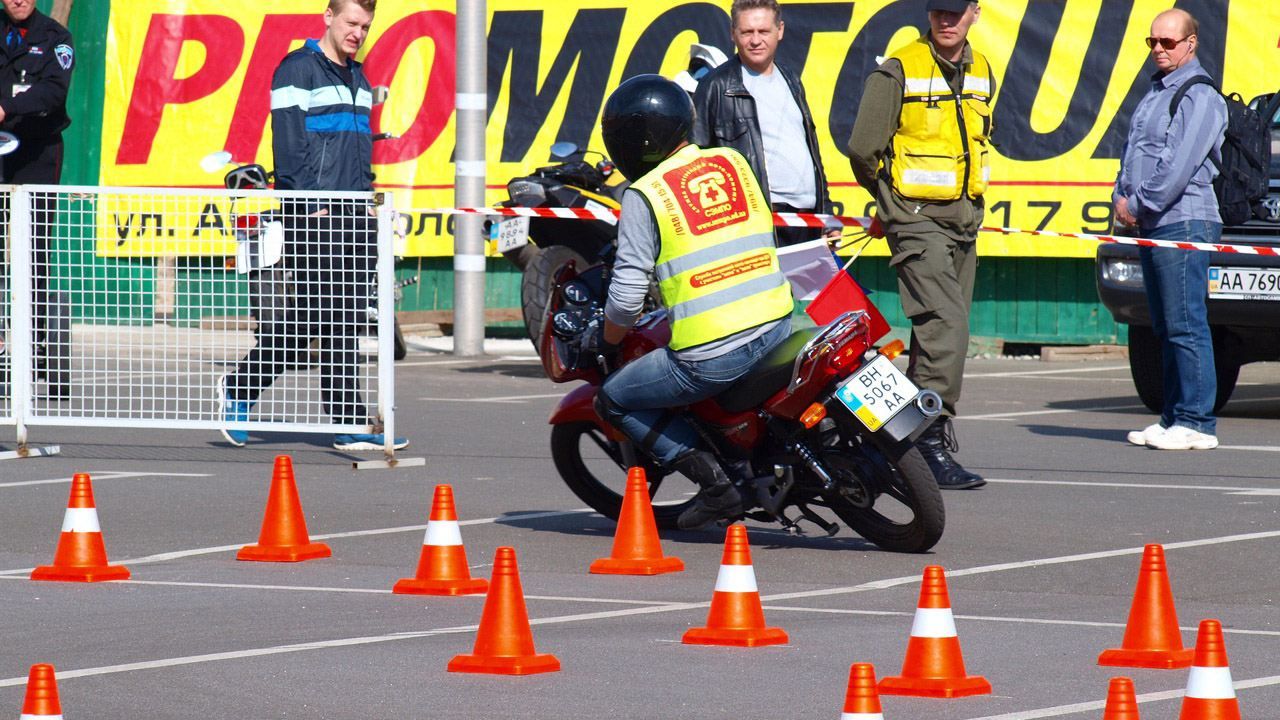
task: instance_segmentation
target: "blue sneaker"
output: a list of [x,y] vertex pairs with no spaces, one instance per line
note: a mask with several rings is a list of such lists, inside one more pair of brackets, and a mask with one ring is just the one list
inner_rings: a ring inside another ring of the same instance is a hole
[[[344,434],[335,436],[333,444],[334,449],[346,451],[360,450],[373,451],[384,449],[385,439],[383,433],[376,434],[360,433],[358,434]],[[397,450],[407,447],[409,441],[401,436],[394,439],[393,448]]]
[[[226,375],[219,377],[216,383],[217,400],[219,404],[219,410],[222,420],[227,423],[248,421],[251,404],[247,401],[234,400],[226,389]],[[220,432],[229,443],[235,447],[242,447],[248,442],[248,432],[240,429],[231,429],[225,426],[220,428]]]

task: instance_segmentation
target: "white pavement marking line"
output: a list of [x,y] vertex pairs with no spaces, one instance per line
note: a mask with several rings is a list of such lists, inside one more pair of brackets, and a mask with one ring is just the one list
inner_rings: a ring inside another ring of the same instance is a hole
[[1246,451],[1269,452],[1280,452],[1280,446],[1241,446],[1219,445],[1217,449],[1222,450],[1235,450]]
[[1054,409],[983,414],[975,415],[956,416],[953,420],[993,420],[1035,416],[1077,413],[1083,413],[1118,410],[1145,408],[1142,404],[1129,405],[1095,406],[1081,408],[1065,409]]
[[[1105,708],[1105,700],[1100,700],[1026,711],[976,718],[970,720],[1035,720],[1100,710]],[[1237,690],[1241,690],[1280,684],[1280,676],[1268,676],[1259,678],[1234,682],[1233,687]],[[1184,695],[1184,690],[1175,690],[1137,695],[1136,699],[1139,704],[1179,698]]]
[[[473,632],[477,625],[341,639],[174,658],[61,672],[56,675],[59,680],[244,658],[420,638],[436,635]],[[1143,546],[1113,550],[983,566],[950,571],[949,577],[958,577],[1139,554],[1145,551]],[[665,603],[660,605],[532,619],[530,625],[546,625],[708,608],[710,602],[690,603]],[[919,582],[919,575],[867,582],[854,586],[762,596],[762,603],[803,598],[855,593],[895,587]],[[1163,545],[1168,550],[1280,537],[1280,530],[1170,543]],[[1238,688],[1280,683],[1280,677],[1237,683]],[[27,683],[27,676],[0,679],[0,688]],[[1049,715],[1004,716],[1002,720],[1029,720],[1035,717],[1053,717]],[[978,720],[996,720],[991,717]]]
[[508,362],[541,362],[537,356],[501,356],[496,358],[484,357],[466,360],[399,362],[395,365],[399,368],[408,367],[429,367],[471,364],[481,364],[490,363],[496,360]]
[[[1093,406],[1087,407],[1054,409],[973,415],[957,416],[953,420],[997,420],[1020,417],[1058,414],[1103,412],[1119,410],[1140,409],[1145,409],[1145,405],[1139,404],[1127,405]],[[1280,395],[1269,397],[1232,399],[1232,404],[1271,402],[1280,401]],[[1263,446],[1219,446],[1219,449],[1243,449],[1280,451],[1280,448],[1270,448]]]
[[[103,472],[88,472],[93,481],[145,477],[174,477],[197,478],[212,477],[212,474],[194,473],[124,472],[107,471]],[[0,488],[4,488],[56,484],[66,484],[72,482],[72,477],[53,479],[0,483]]]
[[[233,551],[237,551],[247,543],[217,546],[178,551],[116,561],[112,564],[128,566],[161,562],[189,557]],[[550,511],[518,514],[460,521],[459,526],[490,524],[506,520],[525,520],[596,512],[588,507],[566,511]],[[323,534],[311,534],[310,539],[314,541],[321,540],[373,536],[406,532],[422,532],[427,528],[425,524]],[[31,573],[36,568],[21,568],[10,570],[0,571],[0,576]]]
[[560,393],[537,394],[529,395],[503,396],[476,398],[461,398],[427,397],[418,398],[422,401],[443,402],[478,403],[495,403],[518,404],[525,400],[560,398],[564,397],[567,393]]
[[971,374],[967,373],[963,374],[964,379],[981,378],[995,378],[1028,377],[1062,374],[1079,373],[1106,372],[1120,370],[1129,370],[1129,365],[1079,368],[1066,368],[1047,370],[1023,371],[1015,371],[991,373],[977,373]]
[[1229,486],[1190,485],[1147,483],[1121,483],[1072,481],[986,478],[988,482],[999,484],[1020,484],[1120,488],[1178,490],[1213,491],[1233,495],[1269,496],[1274,495],[1280,495],[1280,488],[1237,487]]
[[[1109,629],[1128,627],[1125,623],[1027,618],[967,615],[954,615],[954,619],[960,620],[1022,624],[1058,625],[1069,626],[1105,628]],[[763,605],[764,610],[777,611],[828,614],[880,616],[914,617],[915,612],[891,611],[860,610],[837,608],[815,608],[796,606],[774,605]],[[1223,628],[1223,633],[1256,636],[1280,637],[1280,631],[1232,629]],[[1180,627],[1181,631],[1196,632],[1198,627]]]
[[[315,586],[299,586],[179,581],[131,580],[119,580],[117,584],[127,584],[152,586],[255,590],[319,592],[390,595],[394,593],[389,589],[350,588]],[[670,605],[673,601],[656,601],[629,599],[601,598],[562,596],[525,595],[525,600],[651,606]],[[28,580],[24,576],[0,576],[0,580]],[[485,598],[483,593],[460,597]]]

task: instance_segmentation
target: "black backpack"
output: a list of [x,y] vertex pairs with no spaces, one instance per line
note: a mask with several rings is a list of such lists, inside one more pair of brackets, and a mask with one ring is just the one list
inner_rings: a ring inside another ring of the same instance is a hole
[[[1241,96],[1234,93],[1230,95],[1221,94],[1227,107],[1228,122],[1221,150],[1221,162],[1212,160],[1219,176],[1213,182],[1222,221],[1226,225],[1240,225],[1252,218],[1268,194],[1271,148],[1270,117],[1265,117],[1245,104]],[[1199,75],[1189,79],[1179,87],[1170,104],[1169,112],[1172,119],[1179,104],[1191,87],[1200,84],[1206,84],[1218,89],[1215,83],[1207,76]]]

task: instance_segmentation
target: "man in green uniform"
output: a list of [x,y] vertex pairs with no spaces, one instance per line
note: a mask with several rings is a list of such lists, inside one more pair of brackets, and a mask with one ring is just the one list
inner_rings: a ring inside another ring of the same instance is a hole
[[950,420],[956,415],[969,336],[968,321],[977,261],[975,242],[983,217],[983,194],[989,181],[988,142],[991,132],[990,104],[997,85],[987,60],[967,43],[967,32],[980,15],[979,2],[968,0],[928,0],[930,32],[890,55],[867,79],[848,149],[855,178],[876,197],[878,217],[874,234],[884,233],[890,247],[905,313],[913,324],[908,375],[920,386],[940,393],[945,411],[917,443],[942,489],[979,488],[986,481],[961,467],[949,454],[957,449]]

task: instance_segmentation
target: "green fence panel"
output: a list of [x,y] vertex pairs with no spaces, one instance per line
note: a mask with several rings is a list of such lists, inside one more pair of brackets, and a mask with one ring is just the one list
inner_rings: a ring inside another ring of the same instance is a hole
[[[1086,259],[1010,258],[981,258],[979,265],[971,318],[971,334],[976,337],[999,338],[1008,343],[1048,344],[1091,344],[1124,342],[1127,336],[1098,300],[1094,278],[1094,261]],[[400,310],[443,310],[453,308],[452,258],[425,258],[399,270],[402,277],[417,272],[422,275],[414,293],[406,293]],[[910,326],[901,309],[895,273],[885,258],[859,258],[853,272],[899,335],[906,336]],[[503,259],[489,259],[486,280],[486,308],[519,308],[519,273]]]

